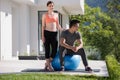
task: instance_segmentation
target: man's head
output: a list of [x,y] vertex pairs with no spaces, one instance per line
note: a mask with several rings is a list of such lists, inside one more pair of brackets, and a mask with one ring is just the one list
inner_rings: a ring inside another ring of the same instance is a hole
[[74,29],[75,31],[78,30],[79,25],[80,21],[76,20],[71,20],[70,23],[70,28]]

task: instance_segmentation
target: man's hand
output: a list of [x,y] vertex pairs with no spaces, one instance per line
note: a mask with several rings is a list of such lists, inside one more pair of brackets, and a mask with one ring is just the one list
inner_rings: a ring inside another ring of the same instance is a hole
[[78,47],[72,47],[72,51],[76,52],[80,49]]

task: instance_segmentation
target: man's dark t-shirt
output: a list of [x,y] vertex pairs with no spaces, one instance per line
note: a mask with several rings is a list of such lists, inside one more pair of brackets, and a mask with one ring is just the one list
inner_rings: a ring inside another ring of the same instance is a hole
[[65,38],[67,44],[73,46],[75,41],[78,39],[81,39],[81,36],[79,32],[77,31],[73,33],[70,33],[69,30],[66,30],[61,33],[61,38]]

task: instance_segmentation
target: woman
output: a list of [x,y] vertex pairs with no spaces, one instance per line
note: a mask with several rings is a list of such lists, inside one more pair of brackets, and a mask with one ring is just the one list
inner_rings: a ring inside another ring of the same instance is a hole
[[[58,45],[57,36],[57,31],[60,30],[61,30],[61,26],[59,24],[58,18],[58,14],[53,11],[54,7],[54,3],[52,1],[48,1],[47,4],[48,11],[44,14],[43,13],[42,20],[42,40],[44,44],[45,48],[45,55],[46,61],[45,66],[45,70],[52,71],[54,71],[51,65],[51,61],[52,61],[56,54]],[[50,49],[52,49],[52,53],[50,55]]]

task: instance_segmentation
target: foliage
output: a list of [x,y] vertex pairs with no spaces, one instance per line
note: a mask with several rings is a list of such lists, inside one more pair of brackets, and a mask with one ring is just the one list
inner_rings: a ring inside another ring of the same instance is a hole
[[117,61],[113,55],[107,55],[106,58],[106,60],[109,72],[110,76],[111,79],[112,77],[112,80],[119,80],[120,78],[120,66]]
[[101,57],[104,59],[108,52],[110,54],[114,54],[117,60],[120,62],[120,31],[119,33],[120,29],[120,22],[119,24],[120,18],[120,0],[109,0],[106,2],[108,2],[106,6],[107,6],[108,10],[107,8],[108,11],[105,13],[100,10],[100,8],[94,7],[96,8],[92,8],[86,4],[85,7],[85,14],[83,15],[73,15],[69,17],[72,19],[77,19],[81,21],[80,26],[81,26],[79,30],[81,31],[79,32],[82,32],[84,43],[85,46],[93,46],[97,48],[101,51]]
[[80,26],[81,26],[79,30],[81,31],[79,32],[82,32],[84,42],[85,46],[94,46],[100,50],[101,52],[101,57],[104,59],[108,52],[109,53],[110,53],[113,47],[113,45],[110,38],[113,34],[113,30],[112,32],[111,27],[109,24],[109,23],[111,19],[106,13],[102,12],[100,8],[96,7],[98,8],[92,8],[87,5],[85,5],[85,11],[86,11],[84,15],[73,15],[69,17],[72,19],[76,19],[80,20]]
[[109,11],[107,11],[109,16],[111,17],[111,21],[109,23],[111,26],[111,30],[113,31],[114,35],[111,36],[111,40],[113,44],[113,52],[119,62],[120,62],[120,31],[119,33],[120,29],[120,21],[119,23],[120,19],[120,0],[108,0],[108,5],[107,3],[108,10]]
[[88,59],[93,60],[100,60],[101,59],[101,55],[100,50],[96,48],[93,46],[85,46],[84,48]]
[[109,15],[113,18],[115,18],[119,19],[120,17],[120,0],[108,0],[107,6]]

